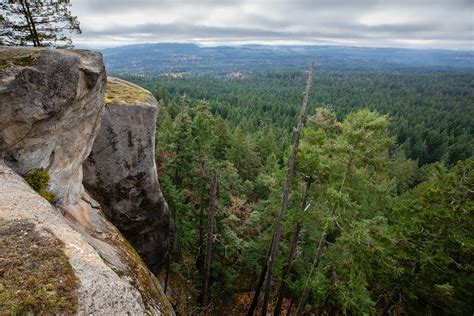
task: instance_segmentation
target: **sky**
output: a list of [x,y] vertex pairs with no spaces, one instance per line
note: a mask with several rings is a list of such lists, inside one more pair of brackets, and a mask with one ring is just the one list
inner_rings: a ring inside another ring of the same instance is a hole
[[98,47],[120,46],[135,43],[178,42],[192,42],[204,45],[243,44],[328,44],[353,46],[431,48],[474,50],[474,0],[272,0],[76,0],[72,0],[71,12],[79,17],[83,34],[72,37],[76,45]]

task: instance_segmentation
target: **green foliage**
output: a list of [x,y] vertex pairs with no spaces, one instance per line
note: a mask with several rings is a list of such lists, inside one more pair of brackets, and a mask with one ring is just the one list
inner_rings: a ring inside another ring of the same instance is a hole
[[46,189],[48,185],[51,178],[48,172],[43,168],[38,168],[28,173],[25,177],[25,181],[36,191],[44,198],[50,203],[54,201],[55,197],[53,193],[47,191]]
[[[313,214],[299,217],[305,225],[314,225],[318,228],[306,232],[302,246],[303,256],[297,259],[296,270],[297,274],[306,276],[313,257],[317,250],[321,234],[324,229],[328,234],[329,245],[320,267],[310,280],[303,278],[303,284],[308,284],[313,297],[308,301],[312,306],[322,305],[329,312],[334,308],[348,314],[367,314],[373,310],[376,303],[372,298],[370,289],[371,273],[371,264],[383,257],[383,246],[378,244],[373,235],[377,233],[386,236],[381,232],[386,226],[383,218],[378,217],[388,205],[394,189],[388,174],[389,149],[393,144],[393,139],[387,134],[388,118],[367,110],[362,110],[349,114],[344,121],[338,122],[334,114],[326,109],[318,109],[308,122],[303,134],[298,169],[301,173],[302,182],[310,176],[315,182],[311,195]],[[295,281],[291,288],[295,288],[299,281]]]
[[77,17],[72,15],[70,11],[71,2],[67,1],[31,1],[21,0],[4,2],[0,4],[0,41],[3,45],[16,46],[33,46],[54,47],[63,48],[72,47],[72,42],[70,38],[71,33],[81,34],[80,25]]
[[[397,137],[397,142],[405,152],[406,156],[422,165],[442,160],[451,167],[459,160],[467,159],[474,154],[474,111],[471,92],[473,83],[473,74],[453,72],[437,72],[415,68],[398,71],[367,72],[351,70],[343,72],[319,69],[314,84],[318,91],[310,96],[308,114],[318,107],[331,107],[340,120],[350,113],[365,108],[391,116],[389,132]],[[197,76],[178,78],[124,76],[129,80],[156,92],[155,96],[160,99],[165,98],[175,114],[177,105],[183,93],[193,100],[204,100],[209,103],[212,114],[220,115],[231,127],[239,126],[244,131],[250,134],[255,134],[253,138],[259,145],[257,150],[262,153],[272,147],[278,148],[277,158],[281,159],[283,152],[290,143],[290,132],[296,120],[297,113],[295,105],[300,103],[302,88],[305,84],[306,76],[303,72],[253,72],[241,80],[227,80],[219,77]],[[267,137],[267,144],[263,145]]]
[[454,168],[450,170],[440,165],[434,165],[431,169],[431,175],[429,180],[419,185],[401,198],[391,218],[394,223],[393,228],[394,232],[400,241],[394,254],[398,260],[403,273],[398,282],[404,284],[399,289],[412,313],[422,313],[426,314],[436,312],[441,314],[458,315],[472,314],[474,310],[474,298],[472,289],[474,288],[474,277],[472,264],[474,260],[474,233],[472,229],[474,225],[474,159],[458,162]]
[[43,168],[38,168],[28,173],[25,177],[26,182],[35,190],[39,192],[45,190],[50,180],[50,176],[48,172]]
[[38,191],[39,195],[46,199],[48,202],[52,203],[54,201],[55,197],[56,196],[52,193],[47,191]]
[[[472,314],[472,304],[462,303],[462,298],[472,300],[472,226],[472,160],[459,161],[472,155],[471,133],[466,98],[461,95],[471,79],[461,75],[437,75],[438,81],[425,74],[406,73],[401,76],[386,74],[357,74],[349,75],[321,73],[317,80],[318,91],[303,129],[283,235],[274,275],[276,280],[281,278],[295,224],[301,222],[302,227],[294,268],[289,277],[287,299],[299,300],[304,286],[309,285],[310,295],[306,305],[321,313],[355,315],[382,314]],[[247,79],[233,82],[208,78],[191,78],[167,79],[133,78],[148,87],[160,100],[156,143],[158,167],[162,189],[173,213],[177,229],[177,248],[173,257],[172,270],[186,279],[186,290],[193,297],[198,296],[202,273],[199,264],[204,245],[200,243],[200,227],[205,222],[209,199],[209,169],[218,169],[218,205],[212,265],[211,288],[215,302],[232,301],[232,297],[253,288],[268,248],[281,197],[295,115],[294,99],[301,96],[302,76],[280,77],[258,74]],[[328,233],[327,246],[318,268],[308,280],[308,272],[323,231]],[[300,210],[307,182],[311,182],[304,213]],[[456,101],[438,93],[439,89],[454,97]],[[423,104],[417,94],[413,88],[422,91]],[[460,87],[453,88],[446,82],[456,82]],[[201,178],[201,162],[207,166]],[[330,103],[335,107],[315,107]],[[445,112],[449,106],[456,114]]]
[[261,165],[261,161],[256,151],[255,145],[250,135],[246,135],[238,126],[233,132],[232,138],[231,138],[228,150],[226,151],[225,156],[226,160],[230,161],[237,169],[239,174],[243,180],[253,180],[259,169]]

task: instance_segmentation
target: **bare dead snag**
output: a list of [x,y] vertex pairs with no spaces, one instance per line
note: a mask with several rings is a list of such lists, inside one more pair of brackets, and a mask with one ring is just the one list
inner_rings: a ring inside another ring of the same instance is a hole
[[[309,282],[312,277],[314,272],[318,267],[321,260],[323,254],[327,246],[327,240],[328,232],[327,228],[325,228],[322,235],[311,267],[306,281],[303,293],[298,305],[296,314],[297,316],[301,315],[303,309],[306,303],[306,301],[309,295]],[[341,193],[343,189],[348,175],[351,169],[353,161],[352,154],[351,154],[347,163],[346,169],[339,189],[339,193]],[[336,209],[338,205],[338,200],[333,205],[330,212],[330,215],[333,219],[336,215]]]
[[202,303],[203,308],[209,304],[209,286],[211,267],[212,252],[214,228],[215,226],[215,220],[217,201],[217,173],[215,169],[212,169],[211,177],[210,194],[210,202],[208,216],[208,222],[207,243],[205,261],[205,272],[203,288]]
[[[263,265],[262,266],[261,272],[258,280],[253,299],[248,312],[247,315],[249,316],[253,316],[258,303],[261,289],[265,280],[265,277],[267,269],[267,262],[265,261]],[[273,240],[272,240],[270,244],[270,246],[267,253],[265,257],[265,259],[267,259],[270,254],[271,249]]]
[[200,193],[199,216],[199,232],[198,251],[196,257],[196,265],[200,273],[203,273],[203,258],[202,251],[204,240],[204,224],[203,220],[204,216],[205,191],[206,187],[205,182],[205,175],[206,165],[205,160],[201,160],[200,167]]
[[[293,263],[296,255],[296,251],[302,226],[301,220],[298,220],[295,226],[293,234],[293,238],[291,244],[286,264],[283,271],[281,283],[278,294],[277,302],[275,306],[274,313],[275,316],[280,316],[284,295],[285,296],[287,288],[287,280],[290,273],[293,267]],[[310,188],[313,181],[313,177],[308,177],[306,180],[306,185],[302,203],[301,202],[300,210],[303,214],[307,208],[307,201],[309,193]]]
[[300,138],[302,128],[305,117],[306,110],[313,79],[313,72],[314,62],[311,62],[309,66],[308,75],[303,101],[298,121],[296,126],[294,138],[287,176],[284,188],[284,193],[282,198],[280,212],[275,224],[275,226],[270,254],[267,263],[267,270],[265,280],[265,289],[261,315],[266,316],[267,312],[271,288],[272,279],[272,275],[278,251],[278,247],[282,232],[283,221],[285,217],[288,205],[290,189],[291,189],[292,179],[295,169],[296,159]]

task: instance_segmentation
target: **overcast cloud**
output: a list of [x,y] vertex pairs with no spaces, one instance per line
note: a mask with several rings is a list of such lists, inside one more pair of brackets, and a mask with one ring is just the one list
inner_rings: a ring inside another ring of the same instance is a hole
[[323,0],[133,0],[72,0],[72,11],[80,19],[83,34],[74,38],[75,43],[102,46],[116,46],[125,44],[151,42],[193,42],[212,45],[257,43],[266,44],[330,44],[372,46],[388,46],[425,48],[474,49],[474,0]]

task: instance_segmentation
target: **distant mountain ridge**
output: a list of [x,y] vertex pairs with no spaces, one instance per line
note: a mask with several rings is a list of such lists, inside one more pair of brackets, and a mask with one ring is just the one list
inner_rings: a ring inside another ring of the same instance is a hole
[[417,67],[447,70],[448,69],[474,71],[474,51],[459,51],[427,49],[381,48],[336,46],[310,45],[253,45],[205,47],[190,43],[158,43],[156,44],[138,44],[119,47],[102,49],[105,61],[109,71],[117,73],[124,72],[152,74],[178,73],[209,74],[223,74],[235,71],[296,70],[304,69],[310,59],[316,59],[316,65],[324,69],[349,70],[396,70]]

